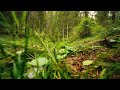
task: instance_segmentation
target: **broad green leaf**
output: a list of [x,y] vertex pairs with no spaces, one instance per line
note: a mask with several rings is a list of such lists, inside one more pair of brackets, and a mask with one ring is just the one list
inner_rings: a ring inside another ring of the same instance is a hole
[[69,46],[65,46],[66,49],[69,50],[73,50],[73,48]]
[[115,42],[117,41],[112,39],[108,42]]
[[60,49],[59,52],[59,54],[63,54],[67,51],[64,49]]
[[94,62],[91,60],[85,60],[87,61],[83,61],[83,65],[90,65]]
[[57,55],[57,59],[60,60],[61,60],[67,56],[67,54],[62,54],[64,55]]
[[28,64],[33,66],[37,66],[37,61],[38,63],[38,65],[39,67],[44,65],[48,63],[48,59],[44,57],[40,57],[35,59],[34,59],[30,62],[28,62]]
[[60,60],[61,60],[61,55],[57,55],[57,59]]

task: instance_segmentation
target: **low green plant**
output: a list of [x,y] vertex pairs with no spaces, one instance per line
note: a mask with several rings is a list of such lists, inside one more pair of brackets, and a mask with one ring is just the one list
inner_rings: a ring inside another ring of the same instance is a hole
[[[68,74],[67,70],[65,66],[63,67],[61,62],[62,61],[57,59],[58,51],[56,48],[57,45],[51,44],[47,42],[47,43],[44,41],[43,40],[37,32],[36,33],[36,34],[38,37],[41,43],[47,52],[46,56],[49,58],[49,62],[47,67],[49,68],[44,68],[45,71],[44,72],[45,76],[46,74],[48,78],[55,79],[66,79],[64,78],[69,79],[70,78]],[[64,53],[66,53],[66,50],[63,50]]]
[[106,30],[103,30],[105,31],[101,33],[101,37],[106,38],[107,37],[111,37],[117,35],[119,35],[120,33],[120,27],[108,27],[110,28],[106,28]]

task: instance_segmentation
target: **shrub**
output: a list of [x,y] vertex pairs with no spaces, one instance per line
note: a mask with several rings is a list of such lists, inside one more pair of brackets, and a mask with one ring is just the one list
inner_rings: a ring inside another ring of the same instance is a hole
[[84,38],[89,36],[98,35],[100,33],[102,33],[100,32],[104,30],[104,28],[103,27],[99,25],[96,21],[90,18],[83,18],[79,24],[74,27],[72,32],[70,33],[73,35],[70,35],[75,37],[69,37],[72,38],[76,39],[79,38]]
[[120,33],[120,27],[114,27],[110,28],[107,28],[103,33],[102,31],[101,36],[105,38],[106,37],[114,36],[115,35],[119,35]]
[[81,38],[87,37],[91,35],[91,29],[89,19],[85,19],[82,23],[81,27],[82,26],[81,28],[80,35]]

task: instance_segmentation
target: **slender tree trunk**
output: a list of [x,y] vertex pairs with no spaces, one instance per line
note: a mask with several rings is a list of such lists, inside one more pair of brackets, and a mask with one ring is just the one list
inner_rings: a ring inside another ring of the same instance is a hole
[[87,19],[88,16],[88,11],[84,11],[84,14]]
[[64,25],[63,28],[63,40],[65,38],[64,35]]
[[116,19],[116,11],[112,11],[111,14],[112,12],[112,23],[115,23]]
[[42,31],[42,17],[43,19],[42,15],[42,11],[38,12],[39,24],[39,33],[43,32]]
[[41,24],[40,17],[39,20],[39,35],[41,32],[41,27],[40,22]]
[[67,23],[67,41],[68,39],[68,21]]
[[34,37],[34,29],[35,31],[34,23],[35,23],[33,18],[32,27],[32,34]]

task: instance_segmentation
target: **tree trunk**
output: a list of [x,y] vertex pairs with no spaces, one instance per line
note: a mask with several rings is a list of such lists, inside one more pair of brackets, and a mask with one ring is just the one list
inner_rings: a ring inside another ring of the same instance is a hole
[[67,24],[67,41],[68,39],[68,22]]
[[84,14],[87,19],[88,16],[88,11],[84,11]]
[[112,11],[111,14],[112,12],[112,23],[115,23],[116,19],[116,11]]
[[64,35],[64,25],[63,28],[63,40],[65,38]]

